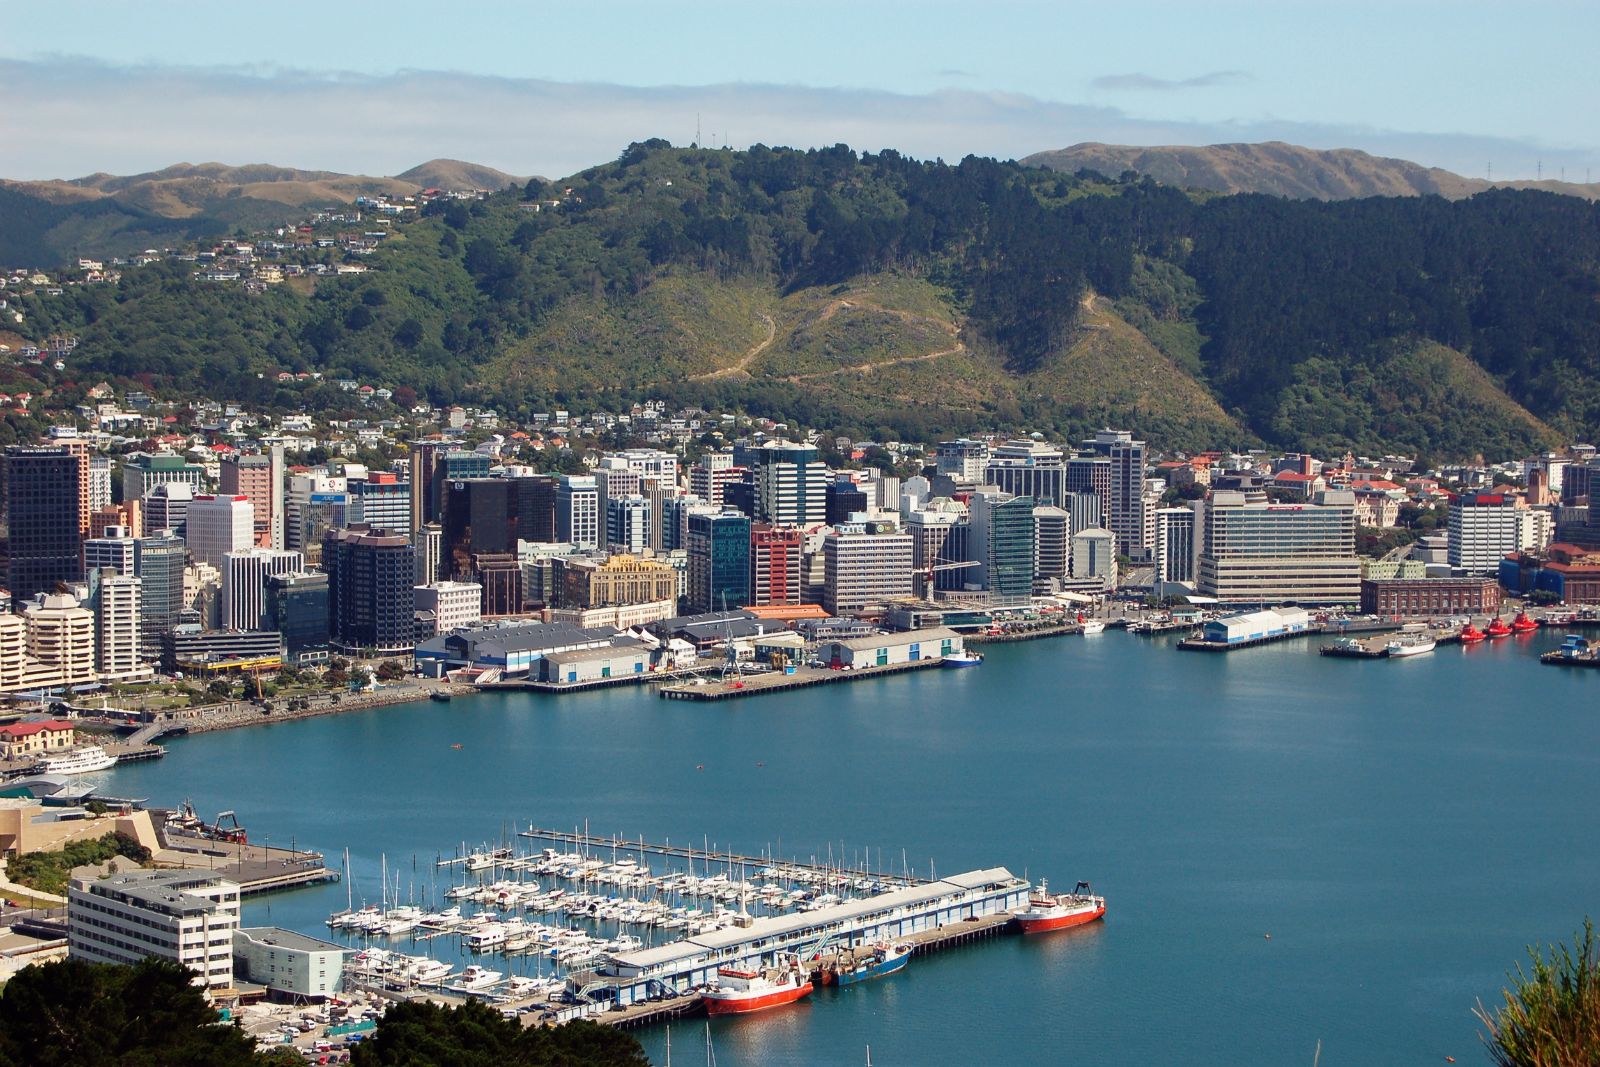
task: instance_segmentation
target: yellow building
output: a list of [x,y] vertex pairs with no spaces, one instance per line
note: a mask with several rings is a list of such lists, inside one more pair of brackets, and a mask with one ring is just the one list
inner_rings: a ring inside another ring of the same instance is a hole
[[24,608],[29,657],[60,672],[61,684],[70,686],[91,683],[96,680],[95,663],[95,622],[93,613],[81,607],[73,596],[61,594],[47,594]]
[[0,726],[0,759],[15,760],[43,755],[72,748],[75,742],[75,729],[72,723],[58,720],[31,721]]
[[568,608],[587,608],[642,604],[675,599],[677,594],[677,573],[669,564],[626,554],[616,554],[600,564],[582,559],[565,563],[563,579],[563,605]]

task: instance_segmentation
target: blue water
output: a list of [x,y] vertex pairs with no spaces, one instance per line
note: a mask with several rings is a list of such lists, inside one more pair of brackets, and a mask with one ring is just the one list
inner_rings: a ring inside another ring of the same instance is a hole
[[[994,647],[980,670],[933,671],[711,705],[659,700],[641,688],[555,698],[514,694],[419,704],[180,739],[165,760],[113,771],[110,788],[169,806],[191,796],[203,815],[234,808],[256,841],[351,853],[358,896],[377,896],[380,854],[420,898],[435,880],[433,859],[531,823],[757,852],[839,858],[947,874],[995,864],[1066,886],[1084,877],[1110,900],[1105,923],[1040,939],[1005,938],[917,960],[897,977],[816,995],[809,1004],[711,1026],[719,1065],[863,1064],[869,1043],[874,1064],[1310,1063],[1320,1040],[1322,1065],[1482,1061],[1473,1004],[1492,1003],[1529,942],[1566,939],[1596,907],[1600,885],[1600,674],[1539,666],[1552,637],[1518,638],[1393,662],[1323,659],[1303,640],[1225,655],[1180,654],[1169,643],[1114,633]],[[247,908],[246,919],[326,933],[322,920],[346,901],[343,885],[268,896]],[[699,1063],[704,1041],[699,1024],[674,1028],[675,1054]],[[659,1063],[665,1034],[640,1034]]]

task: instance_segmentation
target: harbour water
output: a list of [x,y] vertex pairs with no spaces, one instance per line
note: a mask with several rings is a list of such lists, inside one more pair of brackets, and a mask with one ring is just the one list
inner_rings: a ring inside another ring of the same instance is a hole
[[[860,1064],[870,1044],[873,1064],[1309,1063],[1320,1040],[1322,1064],[1400,1064],[1481,1058],[1474,1003],[1492,1003],[1529,942],[1567,939],[1596,906],[1600,869],[1594,818],[1600,798],[1600,678],[1537,663],[1560,638],[1541,634],[1388,662],[1319,658],[1316,638],[1218,656],[1179,655],[1166,640],[1114,634],[991,647],[980,670],[923,672],[715,705],[660,700],[643,687],[564,696],[509,694],[403,706],[174,740],[166,760],[119,768],[105,777],[112,791],[170,806],[189,796],[203,815],[233,808],[256,842],[350,852],[357,897],[378,897],[380,855],[418,897],[449,882],[434,859],[508,835],[530,823],[763,853],[951,873],[998,864],[1065,888],[1084,877],[1110,900],[1105,923],[1041,938],[1003,938],[917,960],[897,977],[820,994],[796,1007],[711,1024],[718,1064]],[[324,919],[346,901],[343,885],[268,896],[246,906],[246,920],[325,934]],[[698,1025],[673,1032],[679,1058],[703,1044]],[[665,1034],[649,1029],[639,1035],[659,1063]]]

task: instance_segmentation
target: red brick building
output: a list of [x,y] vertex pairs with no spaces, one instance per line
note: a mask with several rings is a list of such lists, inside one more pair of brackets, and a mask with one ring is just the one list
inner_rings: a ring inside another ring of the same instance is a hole
[[800,604],[802,586],[803,532],[799,527],[757,524],[751,526],[750,564],[751,568],[751,606]]
[[1436,617],[1457,614],[1492,614],[1499,611],[1503,593],[1497,581],[1490,578],[1424,578],[1420,579],[1363,579],[1360,584],[1360,603],[1362,612],[1383,616]]

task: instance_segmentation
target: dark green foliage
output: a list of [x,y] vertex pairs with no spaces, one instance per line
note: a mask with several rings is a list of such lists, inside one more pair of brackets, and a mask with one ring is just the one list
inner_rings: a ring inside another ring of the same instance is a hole
[[8,864],[8,876],[18,883],[43,892],[64,894],[72,869],[81,866],[104,863],[117,855],[143,863],[151,858],[150,851],[129,835],[119,832],[110,832],[98,839],[72,842],[59,851],[46,853],[31,853],[12,858]]
[[1484,1038],[1491,1060],[1501,1067],[1592,1067],[1600,1062],[1600,960],[1592,922],[1586,919],[1581,933],[1572,946],[1554,945],[1547,950],[1530,946],[1531,974],[1519,967],[1510,977],[1511,987],[1504,992],[1504,1005],[1492,1012],[1480,1003],[1474,1011],[1487,1028]]
[[385,1013],[372,1037],[360,1044],[352,1056],[352,1067],[649,1067],[638,1041],[620,1031],[588,1022],[574,1022],[552,1029],[541,1027],[524,1028],[518,1021],[506,1019],[480,1001],[469,1001],[458,1008],[445,1008],[426,1001],[395,1004]]
[[68,960],[24,968],[0,990],[0,1067],[170,1067],[177,1064],[203,1064],[207,1067],[259,1067],[252,1040],[234,1027],[222,1023],[191,981],[192,974],[174,963],[152,960],[130,967]]

